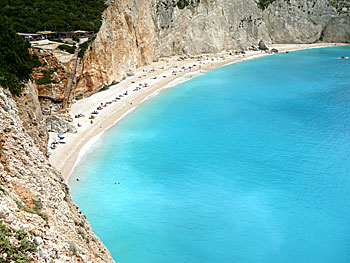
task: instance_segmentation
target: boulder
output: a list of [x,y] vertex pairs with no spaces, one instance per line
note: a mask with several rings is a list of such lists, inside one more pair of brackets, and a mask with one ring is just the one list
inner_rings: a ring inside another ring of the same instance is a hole
[[48,130],[49,132],[64,133],[68,132],[69,133],[76,133],[77,131],[76,127],[75,127],[69,123],[61,119],[56,116],[51,116],[47,118],[46,118],[45,122]]
[[278,49],[274,48],[272,50],[271,48],[271,53],[278,53],[279,52]]
[[268,50],[268,48],[264,41],[262,40],[261,39],[258,45],[258,46],[260,50],[265,50],[263,51]]

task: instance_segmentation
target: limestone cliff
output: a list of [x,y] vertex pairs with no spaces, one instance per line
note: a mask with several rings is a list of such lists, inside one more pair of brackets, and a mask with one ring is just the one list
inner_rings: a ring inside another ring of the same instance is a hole
[[[335,1],[323,0],[288,0],[275,0],[263,13],[264,21],[267,27],[273,43],[301,43],[330,42],[350,42],[349,30],[350,16],[345,6],[338,8],[332,3]],[[342,1],[345,5],[347,1]]]
[[108,85],[118,82],[128,76],[132,75],[137,67],[147,64],[159,58],[158,45],[158,37],[155,13],[156,5],[154,0],[139,0],[137,1],[116,1],[110,4],[103,14],[103,22],[99,32],[95,40],[86,53],[83,62],[82,73],[78,79],[78,84],[74,94],[76,98],[87,96],[101,89],[104,85]]
[[229,49],[241,50],[257,44],[262,39],[268,43],[311,43],[323,41],[328,42],[350,42],[350,16],[349,9],[350,1],[314,0],[275,0],[263,11],[258,4],[259,0],[157,0],[148,1],[144,0],[131,1],[125,0],[112,2],[104,13],[102,26],[95,40],[85,55],[83,62],[83,68],[77,83],[76,98],[87,96],[99,90],[105,85],[116,83],[134,72],[136,68],[164,56],[179,55],[196,55],[202,53],[213,53]]
[[[69,195],[69,191],[59,172],[50,165],[44,154],[39,148],[33,137],[27,132],[19,116],[19,110],[11,96],[0,87],[0,216],[1,247],[0,256],[6,262],[31,262],[51,262],[114,262],[108,251],[101,242],[94,234],[85,216],[81,214],[73,203]],[[21,98],[23,104],[30,100]]]
[[21,96],[15,98],[17,106],[19,109],[18,113],[21,120],[26,133],[30,136],[37,147],[45,154],[47,153],[48,133],[41,109],[38,97],[38,92],[33,82],[28,82],[23,88]]
[[173,5],[167,5],[164,1],[159,3],[157,11],[160,45],[159,47],[161,56],[179,55],[186,54],[194,55],[202,53],[213,53],[229,49],[245,49],[258,43],[261,38],[269,42],[270,40],[266,27],[262,19],[262,14],[254,0],[219,0],[215,1],[209,0],[203,0],[199,3],[181,9]]

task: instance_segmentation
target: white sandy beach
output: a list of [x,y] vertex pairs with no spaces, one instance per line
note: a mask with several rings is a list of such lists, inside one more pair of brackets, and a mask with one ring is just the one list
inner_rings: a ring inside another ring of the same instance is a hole
[[[130,111],[139,105],[146,99],[158,93],[166,87],[175,85],[197,75],[211,70],[224,65],[240,61],[270,55],[261,51],[246,51],[246,54],[235,55],[231,55],[227,52],[216,54],[203,54],[200,59],[187,59],[179,62],[179,57],[164,58],[159,61],[138,69],[134,76],[130,77],[118,84],[114,85],[87,98],[78,101],[72,105],[71,112],[73,117],[79,114],[85,115],[85,117],[78,118],[74,118],[74,124],[77,128],[79,122],[80,126],[76,134],[70,133],[65,134],[65,144],[59,144],[55,150],[49,149],[51,164],[61,172],[65,180],[67,181],[79,157],[90,144],[94,142],[92,138],[100,134],[109,127],[113,125]],[[280,44],[270,45],[269,48],[277,48],[281,54],[282,52],[311,48],[339,45],[333,43],[331,44],[319,43],[317,44]],[[57,137],[57,133],[50,133],[49,147]],[[97,109],[98,113],[93,120],[92,125],[89,117]],[[112,102],[101,110],[96,108],[107,102]],[[142,87],[146,82],[150,86]],[[115,99],[121,95],[120,100]],[[128,96],[122,94],[127,92]],[[135,90],[138,86],[139,90]]]

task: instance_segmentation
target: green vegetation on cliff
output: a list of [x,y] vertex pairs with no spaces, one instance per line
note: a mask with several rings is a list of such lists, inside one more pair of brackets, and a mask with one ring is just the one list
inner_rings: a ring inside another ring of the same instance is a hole
[[106,6],[103,0],[49,0],[0,0],[0,11],[11,20],[14,25],[14,29],[18,32],[35,32],[44,30],[59,31],[70,31],[79,29],[97,32],[101,25],[101,15]]
[[90,43],[94,41],[96,37],[95,36],[91,38],[87,41],[81,44],[80,43],[79,49],[80,47],[80,50],[78,54],[79,57],[82,58],[84,57],[84,55],[90,44]]
[[0,259],[0,263],[13,262],[28,263],[33,261],[29,254],[35,252],[38,245],[37,241],[26,232],[24,230],[20,230],[13,234],[9,230],[3,223],[4,222],[0,221],[0,253],[3,255]]
[[270,4],[274,2],[276,0],[259,0],[258,5],[260,8],[261,9],[263,10],[267,8]]
[[28,80],[32,71],[33,67],[41,64],[37,56],[30,56],[29,50],[30,44],[21,37],[16,34],[12,27],[8,22],[4,16],[0,16],[0,85],[5,88],[7,88],[15,95],[19,95],[24,82]]
[[76,47],[75,46],[71,46],[64,44],[63,45],[59,45],[57,48],[61,50],[63,50],[71,54],[74,54],[75,52]]

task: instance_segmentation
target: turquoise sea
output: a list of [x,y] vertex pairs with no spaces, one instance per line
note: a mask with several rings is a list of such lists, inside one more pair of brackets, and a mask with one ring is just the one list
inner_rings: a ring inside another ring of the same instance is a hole
[[115,126],[106,131],[89,149],[75,168],[69,183],[73,198],[92,225],[94,230],[111,252],[116,261],[123,263],[298,263],[350,263],[350,60],[338,60],[341,55],[350,56],[350,50],[348,46],[313,49],[275,55],[225,66],[169,89],[144,103]]

